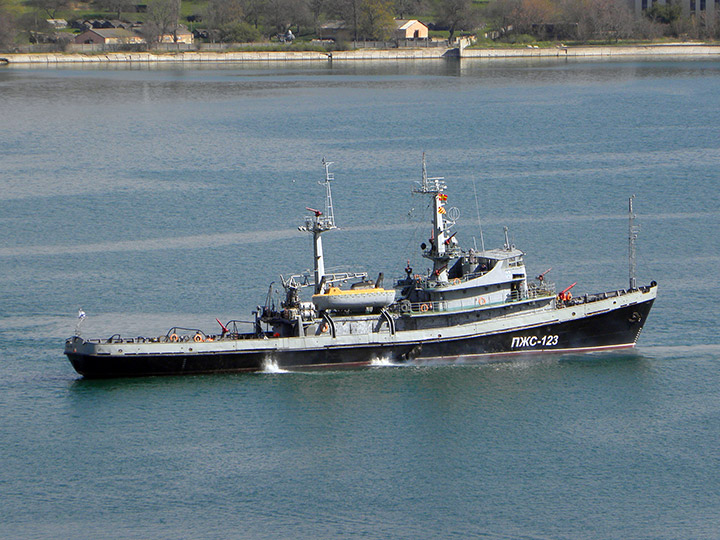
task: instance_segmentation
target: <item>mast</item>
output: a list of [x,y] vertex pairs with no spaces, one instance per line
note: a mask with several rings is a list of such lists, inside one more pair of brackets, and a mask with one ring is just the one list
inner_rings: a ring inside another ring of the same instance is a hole
[[638,235],[639,229],[635,223],[636,216],[633,209],[633,200],[636,195],[632,195],[629,199],[629,280],[629,286],[630,290],[634,290],[637,288],[636,283],[636,240]]
[[447,230],[444,218],[446,211],[444,205],[448,196],[443,193],[447,186],[443,181],[444,177],[427,177],[425,154],[423,151],[422,162],[422,179],[419,187],[413,190],[414,193],[424,194],[432,196],[433,200],[433,228],[430,251],[426,256],[432,259],[434,263],[433,273],[439,281],[447,281],[446,247],[447,237]]
[[330,182],[334,180],[334,174],[329,172],[329,167],[334,163],[326,161],[323,157],[322,163],[325,169],[325,177],[324,181],[318,181],[318,184],[325,185],[326,189],[325,214],[327,220],[335,229],[334,220],[334,214],[330,184]]
[[325,169],[325,179],[317,182],[321,185],[324,185],[326,189],[325,212],[307,207],[305,208],[314,214],[311,216],[306,216],[304,226],[298,227],[298,230],[312,232],[313,236],[314,258],[314,270],[315,294],[320,294],[323,288],[322,283],[325,274],[324,259],[321,235],[322,233],[336,228],[334,221],[334,214],[330,183],[334,179],[334,175],[329,172],[329,166],[333,163],[327,161],[323,158],[322,163]]

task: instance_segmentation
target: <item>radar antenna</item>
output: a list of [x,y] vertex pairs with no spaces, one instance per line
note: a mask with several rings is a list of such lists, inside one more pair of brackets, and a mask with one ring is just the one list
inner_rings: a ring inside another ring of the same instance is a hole
[[433,194],[441,193],[447,187],[443,181],[445,177],[428,177],[427,175],[425,153],[423,151],[422,160],[422,179],[420,183],[420,187],[413,190],[414,193]]

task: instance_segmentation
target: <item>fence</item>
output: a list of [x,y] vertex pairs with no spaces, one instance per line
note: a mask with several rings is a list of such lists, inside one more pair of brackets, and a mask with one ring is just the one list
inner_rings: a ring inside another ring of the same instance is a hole
[[435,40],[419,39],[415,40],[411,39],[402,39],[404,40],[384,41],[361,41],[351,42],[351,48],[362,49],[384,49],[407,48],[448,48],[448,40]]
[[77,53],[114,52],[146,52],[150,50],[166,52],[177,51],[193,51],[197,50],[196,44],[175,43],[167,44],[157,44],[150,49],[146,43],[140,43],[136,44],[69,44],[64,47],[64,52]]
[[[51,53],[58,52],[77,53],[140,52],[157,51],[161,52],[186,51],[222,51],[247,49],[260,50],[265,46],[274,51],[285,49],[282,45],[275,42],[243,43],[213,43],[197,42],[192,44],[180,43],[163,43],[149,47],[146,43],[124,44],[96,44],[52,43],[35,44],[18,47],[12,52],[23,53]],[[348,49],[377,49],[382,50],[393,49],[448,48],[448,40],[409,40],[383,41],[360,41],[348,43]],[[303,51],[297,44],[291,50]]]

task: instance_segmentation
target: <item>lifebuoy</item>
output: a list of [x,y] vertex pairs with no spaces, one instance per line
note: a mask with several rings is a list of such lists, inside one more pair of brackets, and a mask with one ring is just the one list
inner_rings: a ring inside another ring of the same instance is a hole
[[328,323],[324,323],[321,327],[320,329],[321,333],[325,333],[328,331],[329,327]]
[[479,305],[485,305],[486,303],[486,299],[483,297],[481,297],[477,300]]
[[420,311],[425,312],[427,312],[429,309],[429,305],[427,304],[422,304],[420,307]]
[[169,336],[169,340],[172,342],[178,342],[179,340],[179,338],[177,334],[174,333]]
[[456,285],[460,284],[461,282],[462,281],[458,278],[454,278],[452,281],[453,284]]
[[202,335],[198,333],[197,335],[196,333],[193,339],[196,343],[204,342],[205,341]]

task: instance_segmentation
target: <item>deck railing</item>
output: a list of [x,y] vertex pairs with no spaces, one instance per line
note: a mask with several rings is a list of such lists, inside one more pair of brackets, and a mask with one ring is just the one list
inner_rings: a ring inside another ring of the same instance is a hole
[[404,304],[404,311],[402,301],[400,305],[402,311],[416,314],[431,313],[468,311],[479,307],[486,308],[522,302],[535,299],[553,297],[555,296],[555,283],[544,282],[540,285],[535,284],[525,292],[517,291],[512,291],[503,301],[490,302],[482,303],[481,297],[477,297],[475,305],[465,304],[456,304],[452,301],[445,300],[408,303]]

